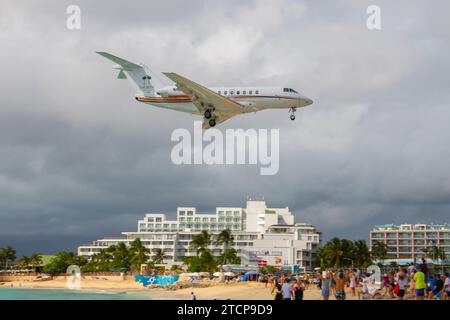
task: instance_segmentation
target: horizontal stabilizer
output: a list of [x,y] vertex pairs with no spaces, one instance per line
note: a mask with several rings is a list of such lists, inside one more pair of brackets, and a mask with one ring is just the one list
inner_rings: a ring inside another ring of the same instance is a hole
[[143,67],[126,60],[113,55],[106,52],[96,52],[100,55],[108,59],[121,66],[123,69],[124,70],[128,71],[137,70]]

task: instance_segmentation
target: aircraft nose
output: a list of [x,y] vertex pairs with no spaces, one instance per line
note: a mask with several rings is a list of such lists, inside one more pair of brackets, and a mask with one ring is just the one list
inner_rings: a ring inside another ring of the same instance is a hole
[[305,102],[305,106],[309,106],[309,105],[313,104],[313,100],[309,98],[305,97],[304,97],[301,99]]

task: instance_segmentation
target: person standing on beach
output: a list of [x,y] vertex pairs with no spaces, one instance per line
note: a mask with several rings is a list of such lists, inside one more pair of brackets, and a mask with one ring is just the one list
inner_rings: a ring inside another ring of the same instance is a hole
[[383,296],[387,295],[388,291],[389,282],[389,278],[387,273],[386,272],[383,276],[383,285],[382,290],[384,287],[384,292]]
[[393,272],[389,272],[388,275],[388,290],[389,296],[390,298],[394,298],[395,281],[394,274]]
[[415,267],[413,263],[411,263],[408,268],[408,277],[409,277],[414,273],[415,269]]
[[335,281],[336,276],[334,272],[331,272],[331,279],[330,290],[330,294],[335,295],[336,293],[336,279]]
[[282,288],[281,284],[276,281],[278,280],[275,280],[275,284],[273,290],[272,288],[272,293],[274,296],[274,300],[283,300],[283,295]]
[[322,300],[329,300],[331,283],[331,276],[330,272],[326,272],[324,271],[322,275],[321,284],[321,294]]
[[446,273],[445,276],[444,286],[445,296],[445,300],[450,300],[450,274],[448,273]]
[[346,282],[345,276],[342,270],[340,271],[339,272],[336,281],[336,300],[346,300],[345,285],[347,281]]
[[303,293],[304,289],[301,282],[300,281],[296,281],[294,285],[292,287],[292,291],[293,299],[296,300],[303,300]]
[[413,295],[414,298],[415,296],[415,288],[414,275],[415,271],[411,273],[409,277],[409,288],[411,295]]
[[291,292],[292,289],[288,278],[286,278],[282,287],[283,296],[283,300],[291,300],[292,297]]
[[397,285],[398,285],[398,289],[397,296],[398,300],[403,300],[405,293],[406,286],[408,282],[406,272],[403,271],[405,270],[400,270],[398,274]]
[[308,273],[305,273],[304,279],[305,289],[308,289],[309,287],[310,277]]
[[194,292],[191,292],[191,300],[197,300],[196,296],[195,296]]
[[268,284],[269,285],[269,289],[272,291],[273,291],[275,283],[275,279],[274,279],[273,275],[270,275],[268,278],[268,282],[266,284],[266,288]]
[[356,288],[357,280],[356,275],[354,271],[354,269],[350,274],[350,283],[349,285],[351,289],[352,295],[354,298],[356,295]]
[[436,298],[437,299],[441,300],[442,298],[442,292],[444,285],[444,283],[439,274],[435,274],[434,278],[435,278],[434,286],[433,287],[430,293],[430,299]]
[[413,278],[415,285],[415,290],[416,300],[424,300],[426,285],[425,275],[422,271],[422,267],[418,266]]

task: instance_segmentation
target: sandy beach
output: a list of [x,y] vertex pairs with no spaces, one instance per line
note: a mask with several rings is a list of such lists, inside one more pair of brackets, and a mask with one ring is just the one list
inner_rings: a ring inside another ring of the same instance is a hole
[[[274,298],[270,292],[269,288],[266,288],[264,284],[252,282],[240,282],[242,283],[228,284],[222,284],[205,288],[188,288],[175,291],[174,293],[178,298],[183,299],[189,298],[191,292],[194,292],[198,300],[207,299],[213,299],[224,300],[228,299],[235,300],[273,300]],[[316,286],[312,286],[304,291],[304,300],[321,300],[320,290]],[[350,290],[347,293],[347,300],[357,300],[357,297],[352,297]],[[330,297],[330,300],[335,300],[335,297]]]
[[[81,282],[81,289],[92,290],[99,290],[115,292],[119,291],[122,292],[133,293],[146,296],[150,299],[154,298],[159,299],[177,299],[186,300],[190,299],[190,293],[194,292],[198,300],[209,300],[213,299],[224,300],[228,299],[235,300],[273,300],[270,290],[263,283],[247,282],[225,284],[221,283],[214,284],[208,287],[200,288],[187,288],[176,290],[168,290],[161,288],[146,288],[132,280],[113,280],[91,279],[83,279]],[[19,280],[10,282],[5,282],[1,287],[7,288],[12,286],[16,288],[57,289],[66,288],[67,283],[65,279],[61,277],[54,280],[36,282]],[[315,285],[304,291],[304,300],[320,300],[320,291]],[[352,296],[350,290],[347,291],[347,300],[355,300],[358,298]],[[335,299],[332,295],[329,300]]]

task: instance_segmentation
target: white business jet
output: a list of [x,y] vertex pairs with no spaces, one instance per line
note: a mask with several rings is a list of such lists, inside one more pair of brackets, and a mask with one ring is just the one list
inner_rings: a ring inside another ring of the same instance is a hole
[[138,101],[154,106],[203,116],[203,129],[211,128],[237,115],[247,113],[260,111],[266,109],[289,109],[290,119],[295,121],[295,113],[298,108],[313,104],[312,100],[302,95],[292,88],[284,87],[215,87],[207,88],[175,73],[162,73],[168,78],[173,81],[175,85],[165,86],[147,66],[133,63],[105,52],[96,52],[115,63],[114,68],[118,70],[118,79],[130,79],[138,91],[134,98]]

